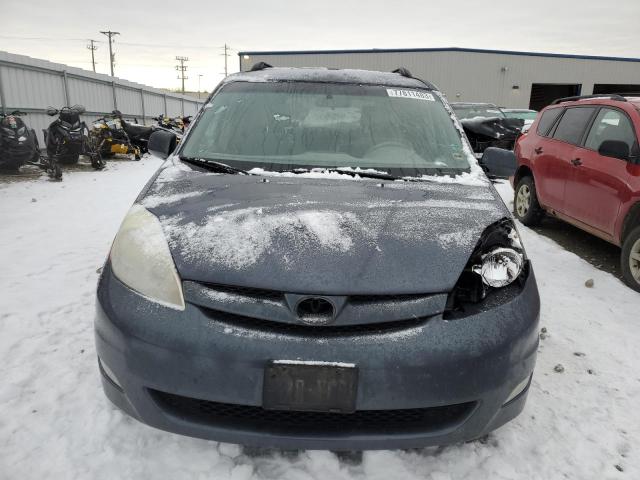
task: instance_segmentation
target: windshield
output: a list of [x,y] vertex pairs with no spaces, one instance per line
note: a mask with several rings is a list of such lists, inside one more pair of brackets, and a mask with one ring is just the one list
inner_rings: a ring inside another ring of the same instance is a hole
[[180,156],[220,161],[242,169],[260,168],[279,171],[307,168],[348,167],[383,171],[391,174],[411,176],[426,173],[446,173],[468,171],[470,167],[460,135],[439,97],[426,90],[389,88],[382,86],[296,82],[233,82],[224,86],[205,107],[204,111],[180,152]]
[[507,118],[512,118],[524,120],[535,120],[537,115],[537,111],[527,110],[522,110],[518,111],[506,111],[504,112]]
[[494,106],[478,104],[479,105],[452,105],[457,117],[461,120],[466,119],[470,119],[479,117],[486,118],[497,117],[506,118],[505,115],[498,107]]

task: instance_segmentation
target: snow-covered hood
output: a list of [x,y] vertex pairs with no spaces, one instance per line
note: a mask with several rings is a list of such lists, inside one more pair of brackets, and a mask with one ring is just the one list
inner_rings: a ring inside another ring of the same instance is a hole
[[223,175],[197,172],[184,165],[165,169],[138,200],[160,219],[181,279],[227,285],[235,285],[299,293],[346,294],[382,294],[448,292],[453,288],[482,232],[487,226],[510,214],[489,182],[476,185],[428,182],[383,182],[367,179],[351,181],[344,176],[320,178]]

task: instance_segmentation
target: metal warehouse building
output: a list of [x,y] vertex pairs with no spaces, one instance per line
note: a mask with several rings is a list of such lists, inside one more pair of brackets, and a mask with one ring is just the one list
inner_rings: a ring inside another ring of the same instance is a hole
[[556,98],[575,95],[640,92],[640,58],[624,58],[456,48],[416,48],[412,49],[400,49],[239,52],[240,70],[247,71],[256,63],[262,61],[274,66],[348,68],[389,71],[401,66],[409,69],[413,75],[435,83],[447,96],[450,101],[489,102],[505,107],[541,109]]

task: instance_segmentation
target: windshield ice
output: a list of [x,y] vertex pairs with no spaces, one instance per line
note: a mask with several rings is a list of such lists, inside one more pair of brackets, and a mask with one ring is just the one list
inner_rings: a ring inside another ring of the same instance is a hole
[[221,161],[243,169],[258,168],[281,171],[299,168],[348,167],[365,169],[370,168],[401,176],[446,173],[460,173],[471,170],[463,145],[463,141],[440,97],[427,90],[365,85],[301,82],[232,82],[223,86],[204,109],[203,114],[193,129],[180,153],[184,157],[200,158]]

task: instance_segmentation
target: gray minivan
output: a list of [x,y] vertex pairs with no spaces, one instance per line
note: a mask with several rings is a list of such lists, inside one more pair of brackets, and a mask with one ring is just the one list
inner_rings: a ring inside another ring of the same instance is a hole
[[214,91],[177,148],[170,132],[154,132],[148,149],[167,160],[142,191],[117,234],[99,282],[95,326],[99,367],[106,395],[123,411],[149,425],[176,433],[234,443],[274,447],[343,450],[405,448],[460,442],[480,437],[515,417],[523,409],[534,368],[538,339],[539,298],[534,274],[508,210],[476,161],[459,124],[441,92],[403,69],[388,73],[348,70],[272,68],[262,63],[254,71],[228,76]]

